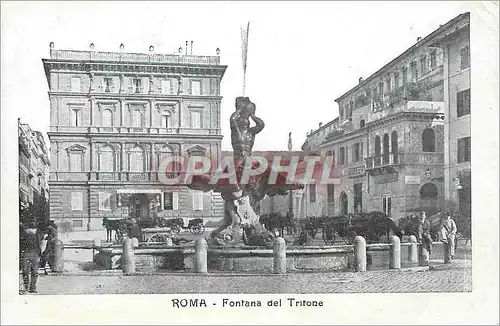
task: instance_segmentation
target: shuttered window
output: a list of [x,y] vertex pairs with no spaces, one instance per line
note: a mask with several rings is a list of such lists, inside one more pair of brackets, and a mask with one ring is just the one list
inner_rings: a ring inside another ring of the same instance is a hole
[[79,191],[74,191],[76,192],[71,192],[71,206],[73,211],[82,211],[83,209],[83,192]]
[[388,197],[383,197],[382,200],[383,211],[386,215],[390,216],[391,214],[391,197],[386,196]]
[[202,211],[203,209],[203,199],[204,193],[201,191],[194,191],[193,194],[193,210],[198,211]]
[[81,92],[81,79],[78,77],[72,77],[71,80],[71,92]]
[[201,95],[201,81],[197,80],[192,80],[191,83],[191,95]]
[[470,114],[470,104],[471,100],[470,93],[470,89],[468,89],[457,93],[457,117],[460,117],[465,115]]
[[164,192],[163,195],[163,210],[178,210],[178,193],[176,192]]
[[113,114],[111,110],[107,109],[102,112],[102,126],[105,127],[109,127],[113,126]]
[[112,210],[111,209],[111,204],[112,194],[107,192],[99,192],[99,210],[108,211]]
[[460,50],[461,62],[461,70],[468,68],[470,65],[470,53],[469,46],[466,46]]
[[69,165],[70,172],[81,172],[83,171],[82,166],[82,156],[83,156],[82,152],[70,152],[69,156],[70,160]]
[[161,83],[161,93],[164,94],[171,94],[171,80],[162,80]]
[[310,184],[309,187],[310,203],[315,203],[316,201],[316,185],[314,184]]
[[471,146],[470,137],[463,137],[465,138],[460,138],[457,140],[458,150],[458,158],[457,156],[458,163],[467,162],[469,162],[471,157]]
[[197,111],[192,111],[191,114],[191,128],[195,129],[196,128],[202,128],[201,121],[201,112]]

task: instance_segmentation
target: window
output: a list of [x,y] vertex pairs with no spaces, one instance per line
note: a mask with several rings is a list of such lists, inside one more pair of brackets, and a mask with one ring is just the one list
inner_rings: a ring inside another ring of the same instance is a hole
[[389,162],[389,151],[390,147],[389,140],[389,136],[386,132],[383,137],[383,162],[384,164],[388,164]]
[[394,159],[394,163],[398,163],[398,136],[396,131],[393,131],[391,135],[391,152],[393,155]]
[[105,88],[104,92],[111,92],[112,82],[112,78],[106,77],[104,79],[104,88]]
[[345,215],[344,216],[348,214],[348,198],[346,193],[342,191],[340,195],[341,215]]
[[310,199],[310,203],[315,203],[316,201],[316,185],[314,184],[310,184],[309,187],[309,193]]
[[402,74],[402,80],[403,86],[407,84],[408,78],[408,71],[406,67],[404,69],[403,67]]
[[415,62],[412,62],[410,65],[411,73],[412,77],[411,75],[412,81],[416,81],[418,78],[417,70],[417,66]]
[[201,81],[197,80],[192,80],[191,83],[191,95],[201,95]]
[[201,121],[201,112],[199,111],[192,111],[191,114],[191,128],[202,128]]
[[341,166],[345,164],[345,155],[346,157],[345,149],[344,147],[340,147],[339,152],[339,165]]
[[420,58],[420,67],[421,75],[425,75],[427,72],[427,61],[425,56],[424,56]]
[[115,168],[114,159],[114,154],[113,149],[108,146],[102,148],[100,153],[99,156],[99,170],[102,172],[114,172]]
[[130,151],[130,171],[133,172],[144,172],[144,160],[142,148],[136,147]]
[[382,205],[383,213],[384,213],[389,216],[391,215],[391,198],[390,196],[386,196],[382,198]]
[[358,184],[354,184],[354,213],[357,214],[362,212],[362,183],[356,183]]
[[465,138],[460,138],[457,140],[458,146],[458,155],[457,160],[458,158],[458,163],[467,162],[469,162],[471,158],[471,146],[470,137],[463,137]]
[[162,126],[165,128],[170,128],[171,126],[171,116],[170,112],[164,112],[162,116]]
[[134,77],[133,82],[134,92],[137,93],[141,93],[142,87],[142,83],[141,79],[135,78]]
[[81,92],[81,79],[78,77],[71,77],[70,85],[71,89],[71,92]]
[[380,136],[376,136],[375,139],[375,156],[378,157],[381,155],[381,145]]
[[470,55],[469,46],[466,46],[460,50],[460,57],[461,59],[460,64],[461,70],[468,68],[470,65]]
[[425,128],[422,134],[422,151],[425,152],[435,152],[435,133],[433,129],[431,128]]
[[79,191],[73,191],[75,192],[71,192],[71,203],[72,211],[82,211],[83,209],[83,192]]
[[143,113],[139,110],[134,110],[132,113],[132,126],[135,127],[139,128],[143,127]]
[[383,83],[379,83],[378,86],[378,94],[380,95],[384,94],[383,93],[384,86]]
[[73,224],[72,224],[74,228],[79,228],[83,227],[83,222],[80,218],[80,220],[73,220]]
[[102,126],[105,127],[112,127],[113,125],[113,113],[111,110],[107,109],[106,108],[103,112],[102,110]]
[[69,155],[69,168],[70,172],[82,172],[83,170],[82,163],[83,157],[83,153],[78,151],[76,152],[70,152]]
[[365,127],[365,120],[363,119],[361,119],[359,126],[360,129]]
[[173,193],[169,192],[170,193],[165,192],[164,194],[163,192],[163,210],[173,210]]
[[111,197],[112,197],[111,193],[103,192],[99,192],[99,210],[104,211],[111,211]]
[[436,51],[432,51],[430,54],[430,58],[431,68],[432,70],[436,68],[437,64],[437,62]]
[[82,122],[82,115],[81,111],[83,111],[79,108],[75,109],[71,109],[70,111],[70,114],[71,126],[81,126]]
[[394,86],[396,89],[400,86],[399,83],[400,82],[399,79],[399,73],[395,73],[394,76]]
[[193,194],[193,210],[198,211],[202,211],[203,209],[203,199],[204,195],[203,191],[194,191]]
[[392,87],[391,86],[391,78],[387,78],[386,81],[386,87],[387,93],[391,92]]
[[360,160],[360,143],[355,143],[353,146],[353,156],[352,161],[355,162],[359,162]]
[[457,117],[460,117],[465,115],[470,114],[470,103],[471,99],[470,94],[470,89],[468,89],[457,93]]
[[171,89],[172,85],[171,84],[171,80],[162,80],[161,83],[161,93],[164,94],[171,94]]

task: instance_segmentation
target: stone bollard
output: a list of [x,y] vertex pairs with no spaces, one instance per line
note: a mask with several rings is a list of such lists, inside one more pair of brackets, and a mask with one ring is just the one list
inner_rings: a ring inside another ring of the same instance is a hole
[[123,273],[126,275],[130,275],[135,273],[135,261],[134,252],[131,239],[129,237],[125,237],[123,242],[122,263],[123,269]]
[[413,263],[417,263],[418,261],[418,245],[416,237],[413,235],[411,235],[410,238],[410,245],[408,249],[408,258],[409,262]]
[[95,258],[97,250],[96,248],[100,248],[101,246],[101,239],[96,238],[96,239],[93,240],[93,248],[94,246],[93,253],[93,260],[95,263]]
[[422,243],[418,247],[419,251],[419,255],[418,259],[419,263],[419,266],[429,266],[429,252],[427,247],[428,246]]
[[276,274],[285,274],[286,272],[286,244],[285,240],[281,237],[278,237],[274,239],[273,248],[273,273]]
[[365,239],[361,236],[357,236],[354,238],[355,256],[355,270],[358,272],[365,272],[366,270],[366,265],[367,261],[366,256],[366,243]]
[[54,265],[53,272],[63,272],[64,266],[64,246],[63,241],[62,241],[58,239],[58,240],[55,241],[54,250]]
[[444,244],[443,242],[444,259],[444,263],[447,264],[451,263],[451,249],[449,243],[445,242]]
[[391,236],[391,245],[389,253],[389,268],[392,269],[401,269],[401,248],[400,241],[399,237],[395,236]]
[[206,274],[207,272],[207,246],[208,248],[207,242],[204,238],[200,238],[195,240],[195,263],[196,273],[201,273]]

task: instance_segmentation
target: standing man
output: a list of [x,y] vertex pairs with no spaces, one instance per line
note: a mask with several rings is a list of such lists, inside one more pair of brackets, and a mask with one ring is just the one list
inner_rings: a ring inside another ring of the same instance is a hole
[[447,213],[444,218],[441,225],[442,229],[443,238],[442,240],[443,242],[448,244],[449,248],[450,248],[449,253],[451,255],[451,259],[454,259],[455,251],[455,238],[457,230],[456,224],[452,218],[450,213]]
[[432,238],[430,234],[431,227],[429,222],[426,217],[426,213],[422,212],[421,218],[418,227],[418,241],[422,243],[422,245],[427,246],[428,251],[430,256],[431,255],[432,247]]
[[47,226],[45,231],[48,236],[47,239],[47,245],[45,251],[42,252],[40,263],[40,267],[44,269],[45,275],[48,275],[46,268],[47,261],[52,271],[54,268],[54,261],[55,245],[57,241],[58,237],[58,230],[57,226],[53,220],[50,220]]
[[40,228],[37,228],[35,222],[28,222],[22,226],[20,236],[20,243],[22,270],[24,289],[21,293],[22,295],[27,291],[31,293],[37,293],[36,284],[37,286],[38,273],[41,251],[41,244],[44,238],[44,234]]

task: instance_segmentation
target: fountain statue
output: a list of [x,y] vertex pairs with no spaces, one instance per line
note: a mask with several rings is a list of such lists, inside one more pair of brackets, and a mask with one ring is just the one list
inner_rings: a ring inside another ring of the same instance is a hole
[[[297,183],[288,183],[283,175],[279,174],[275,183],[270,185],[268,181],[271,167],[267,168],[265,172],[259,175],[249,177],[248,182],[242,182],[242,175],[246,159],[251,156],[256,134],[262,131],[265,125],[263,121],[255,115],[256,107],[247,97],[237,97],[235,103],[236,110],[231,116],[230,121],[234,163],[235,165],[236,183],[218,182],[214,184],[209,183],[210,175],[195,175],[188,187],[198,190],[220,192],[224,202],[224,217],[222,225],[211,233],[209,244],[227,246],[232,246],[244,243],[251,246],[271,246],[274,234],[264,228],[259,221],[259,216],[255,213],[260,201],[265,195],[272,196],[278,194],[285,194],[289,191],[296,189],[302,189],[304,185]],[[251,127],[250,119],[256,124]]]

